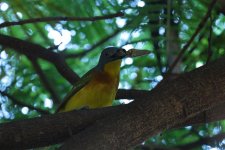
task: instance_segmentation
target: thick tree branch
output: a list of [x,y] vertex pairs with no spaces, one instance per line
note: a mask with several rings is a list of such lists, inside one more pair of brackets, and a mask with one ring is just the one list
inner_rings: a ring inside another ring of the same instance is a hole
[[[225,103],[222,104],[217,106],[216,106],[213,108],[205,111],[195,116],[188,119],[180,124],[177,125],[173,128],[178,128],[191,125],[196,125],[204,123],[214,122],[220,120],[225,119]],[[145,97],[149,95],[151,91],[145,90],[138,90],[132,89],[128,90],[124,89],[119,89],[116,96],[116,99],[135,99],[135,101],[139,101],[137,100],[141,97]],[[172,81],[171,81],[169,82],[174,82]],[[160,86],[162,86],[161,84]]]
[[116,17],[120,17],[124,15],[122,12],[118,12],[118,13],[106,15],[104,16],[87,17],[64,17],[58,16],[60,17],[50,17],[34,18],[30,19],[22,20],[11,22],[4,22],[0,24],[0,28],[12,26],[18,25],[22,25],[32,23],[48,22],[55,21],[90,21],[92,22],[105,19],[111,19]]
[[[149,136],[152,136],[161,131],[172,127],[177,124],[184,122],[188,119],[202,112],[225,102],[225,80],[223,76],[225,76],[225,63],[223,59],[221,59],[216,62],[206,66],[197,69],[191,72],[181,76],[172,82],[165,83],[163,86],[157,86],[146,98],[142,98],[138,101],[125,106],[116,112],[107,117],[95,122],[89,127],[70,138],[66,143],[62,149],[90,149],[94,147],[98,149],[126,149],[135,145],[141,142]],[[124,147],[120,148],[122,144]]]
[[13,49],[18,52],[23,54],[29,57],[34,57],[32,58],[38,57],[46,60],[52,62],[61,75],[74,86],[75,82],[79,79],[79,76],[73,72],[73,71],[67,64],[63,56],[57,53],[50,51],[47,49],[37,44],[22,40],[12,37],[6,35],[0,34],[0,45],[1,45],[12,48]]
[[193,125],[197,125],[205,123],[214,122],[220,120],[224,120],[225,118],[225,103],[222,104],[217,106],[216,106],[211,109],[205,111],[195,116],[188,119],[184,122],[175,126],[175,128],[183,127],[184,125],[186,126]]
[[40,147],[63,142],[67,138],[71,137],[71,135],[79,132],[85,128],[93,123],[94,121],[99,119],[108,115],[113,111],[117,111],[121,106],[119,107],[103,108],[99,110],[84,110],[75,111],[64,113],[60,113],[52,115],[46,115],[38,118],[34,118],[29,120],[24,120],[6,123],[0,125],[0,143],[2,149],[25,149],[35,147]]
[[94,147],[97,149],[126,149],[135,145],[141,142],[148,137],[156,134],[162,131],[173,127],[177,125],[185,124],[187,120],[208,110],[212,108],[220,105],[225,102],[225,58],[221,58],[215,62],[194,70],[179,77],[171,82],[168,82],[158,86],[146,95],[144,97],[140,96],[138,100],[128,105],[122,105],[115,107],[87,110],[82,110],[58,114],[27,120],[8,123],[0,125],[0,141],[1,147],[6,149],[13,148],[27,148],[44,146],[50,144],[63,142],[67,138],[74,136],[67,141],[64,149],[90,149]]

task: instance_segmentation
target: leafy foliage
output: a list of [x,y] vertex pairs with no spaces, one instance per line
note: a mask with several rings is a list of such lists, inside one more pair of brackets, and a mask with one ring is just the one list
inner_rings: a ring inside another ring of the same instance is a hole
[[[126,14],[122,17],[118,17],[96,21],[61,21],[41,22],[0,28],[0,33],[5,34],[39,44],[47,48],[54,46],[58,47],[51,50],[59,53],[66,57],[66,61],[73,70],[81,76],[97,64],[98,58],[102,49],[107,46],[122,46],[126,49],[133,48],[144,49],[148,49],[152,52],[148,57],[123,60],[121,72],[121,79],[119,87],[129,89],[143,89],[150,90],[156,86],[162,79],[173,60],[170,56],[175,57],[189,40],[195,31],[208,9],[209,2],[205,0],[198,1],[176,0],[171,2],[150,0],[151,1],[131,0],[126,1],[120,0],[56,0],[36,0],[32,1],[28,0],[4,0],[0,2],[0,23],[17,21],[26,19],[35,18],[63,16],[72,17],[85,17],[102,16],[119,12],[120,11]],[[25,56],[14,51],[14,50],[1,46],[0,49],[0,90],[8,93],[26,105],[22,105],[17,103],[5,95],[0,96],[1,109],[0,110],[0,121],[4,122],[38,116],[41,114],[36,110],[33,110],[29,105],[34,107],[53,112],[57,104],[52,98],[52,93],[49,92],[43,84],[31,61]],[[182,58],[178,66],[180,73],[192,70],[205,64],[209,58],[209,51],[211,54],[210,61],[222,56],[225,53],[223,41],[225,40],[224,32],[225,16],[219,12],[217,6],[211,14],[211,18],[212,22],[207,21]],[[159,147],[174,147],[191,143],[200,140],[204,137],[212,136],[223,131],[225,126],[223,121],[215,123],[207,124],[199,126],[187,127],[170,131],[166,131],[161,134],[146,140],[145,145]],[[50,84],[61,100],[70,89],[71,86],[57,71],[52,64],[44,60],[39,59],[38,63],[43,71]],[[168,41],[174,43],[177,48],[172,51],[170,46],[168,46]],[[197,148],[206,149],[211,146],[205,146],[197,145]],[[167,33],[170,29],[174,34]],[[217,146],[224,146],[222,142]],[[119,104],[122,102],[116,101],[115,104]],[[209,34],[212,27],[212,35]],[[167,12],[171,9],[171,13]]]

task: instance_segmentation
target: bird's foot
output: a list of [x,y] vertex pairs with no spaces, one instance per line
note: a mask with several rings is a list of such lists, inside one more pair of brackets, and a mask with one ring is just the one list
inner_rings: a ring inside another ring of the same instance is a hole
[[80,110],[87,110],[91,108],[88,106],[84,106],[79,109]]

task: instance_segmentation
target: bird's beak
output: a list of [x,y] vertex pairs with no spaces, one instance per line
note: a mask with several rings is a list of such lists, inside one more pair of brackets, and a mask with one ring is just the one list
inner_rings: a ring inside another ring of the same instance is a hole
[[131,49],[127,51],[126,52],[126,57],[136,57],[146,55],[150,53],[150,51],[148,50],[141,50],[135,49]]
[[116,57],[119,58],[132,57],[136,57],[146,55],[150,53],[150,51],[149,50],[145,50],[131,49],[127,51],[126,50],[121,48],[121,49],[118,50],[116,54]]

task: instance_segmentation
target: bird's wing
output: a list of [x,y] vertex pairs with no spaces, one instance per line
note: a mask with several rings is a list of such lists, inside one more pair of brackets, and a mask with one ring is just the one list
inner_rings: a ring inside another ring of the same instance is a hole
[[72,89],[65,97],[62,102],[57,108],[55,112],[56,113],[60,111],[70,99],[73,95],[74,95],[88,83],[91,79],[94,73],[92,72],[95,72],[95,68],[92,69],[85,74],[79,81],[75,83],[73,88]]

